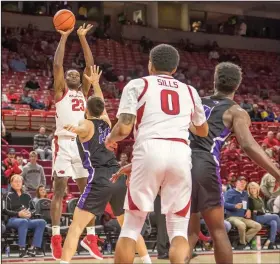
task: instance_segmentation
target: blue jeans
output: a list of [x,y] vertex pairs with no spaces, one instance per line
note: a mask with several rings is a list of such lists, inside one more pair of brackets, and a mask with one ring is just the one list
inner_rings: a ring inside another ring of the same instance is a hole
[[35,230],[32,244],[33,246],[41,248],[43,236],[46,224],[47,224],[45,220],[41,219],[32,219],[16,218],[14,217],[9,219],[7,224],[7,228],[10,228],[17,229],[18,233],[19,240],[18,243],[19,247],[25,247],[26,245],[26,240],[28,229]]
[[270,226],[270,235],[269,240],[274,243],[275,242],[276,234],[277,236],[277,231],[280,232],[280,219],[278,215],[274,214],[266,214],[264,215],[256,216],[255,221],[261,224],[265,224]]

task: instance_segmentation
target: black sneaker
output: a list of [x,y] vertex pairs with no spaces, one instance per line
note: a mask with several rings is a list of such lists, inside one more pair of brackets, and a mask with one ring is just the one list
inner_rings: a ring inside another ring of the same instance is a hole
[[243,250],[247,247],[246,246],[245,244],[238,243],[236,247],[235,246],[235,250]]
[[24,248],[20,248],[19,251],[19,258],[28,258],[29,256],[27,253],[26,249]]
[[163,255],[158,255],[157,259],[169,259],[169,257],[168,253],[164,253]]
[[28,252],[27,252],[29,256],[34,257],[40,257],[44,256],[44,255],[41,249],[39,248],[35,248],[35,247],[32,249],[28,249]]
[[273,250],[274,248],[274,243],[272,242],[270,242],[268,246],[269,251],[270,250]]

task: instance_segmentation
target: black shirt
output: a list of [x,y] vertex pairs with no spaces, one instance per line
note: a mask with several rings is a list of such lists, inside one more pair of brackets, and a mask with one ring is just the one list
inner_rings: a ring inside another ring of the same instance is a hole
[[119,166],[116,157],[114,153],[108,150],[105,146],[104,142],[107,135],[111,132],[110,127],[107,122],[100,119],[92,119],[94,127],[94,134],[92,138],[88,141],[83,143],[80,142],[77,136],[77,142],[80,155],[84,168],[90,171],[93,168]]
[[11,189],[11,191],[7,194],[6,201],[6,212],[8,216],[14,217],[18,217],[18,212],[24,209],[29,209],[30,213],[31,211],[31,215],[35,215],[35,208],[31,197],[28,193],[24,192],[19,196],[15,190]]
[[200,137],[190,133],[190,138],[191,142],[190,146],[192,150],[202,150],[211,153],[215,161],[219,162],[220,158],[220,153],[221,149],[225,142],[227,138],[231,133],[231,132],[224,124],[223,120],[223,116],[226,110],[237,103],[229,99],[225,98],[220,98],[213,96],[208,97],[202,98],[202,102],[204,109],[209,128],[209,132],[207,137]]

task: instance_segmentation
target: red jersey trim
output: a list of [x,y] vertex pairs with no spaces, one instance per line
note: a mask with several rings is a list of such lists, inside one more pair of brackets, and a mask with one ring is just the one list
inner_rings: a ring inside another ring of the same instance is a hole
[[148,81],[144,78],[140,78],[144,80],[145,84],[144,88],[142,92],[138,98],[138,103],[140,101],[147,91],[148,87]]
[[67,94],[69,89],[68,88],[67,86],[65,90],[65,91],[61,98],[55,101],[57,102],[54,103],[57,103],[61,101],[62,101],[62,100],[66,95]]
[[188,143],[185,139],[175,138],[154,138],[156,139],[165,140],[179,142],[183,143],[187,145],[188,145]]
[[193,95],[191,88],[187,85],[191,98],[194,106],[194,110],[195,108],[195,103]]

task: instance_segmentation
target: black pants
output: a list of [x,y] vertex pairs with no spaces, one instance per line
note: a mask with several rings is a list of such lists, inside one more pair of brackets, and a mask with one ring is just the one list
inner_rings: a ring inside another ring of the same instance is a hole
[[167,235],[166,220],[165,215],[161,214],[161,200],[159,195],[155,198],[154,209],[156,218],[157,232],[157,247],[158,255],[163,255],[168,253],[170,245],[169,242],[168,233]]

